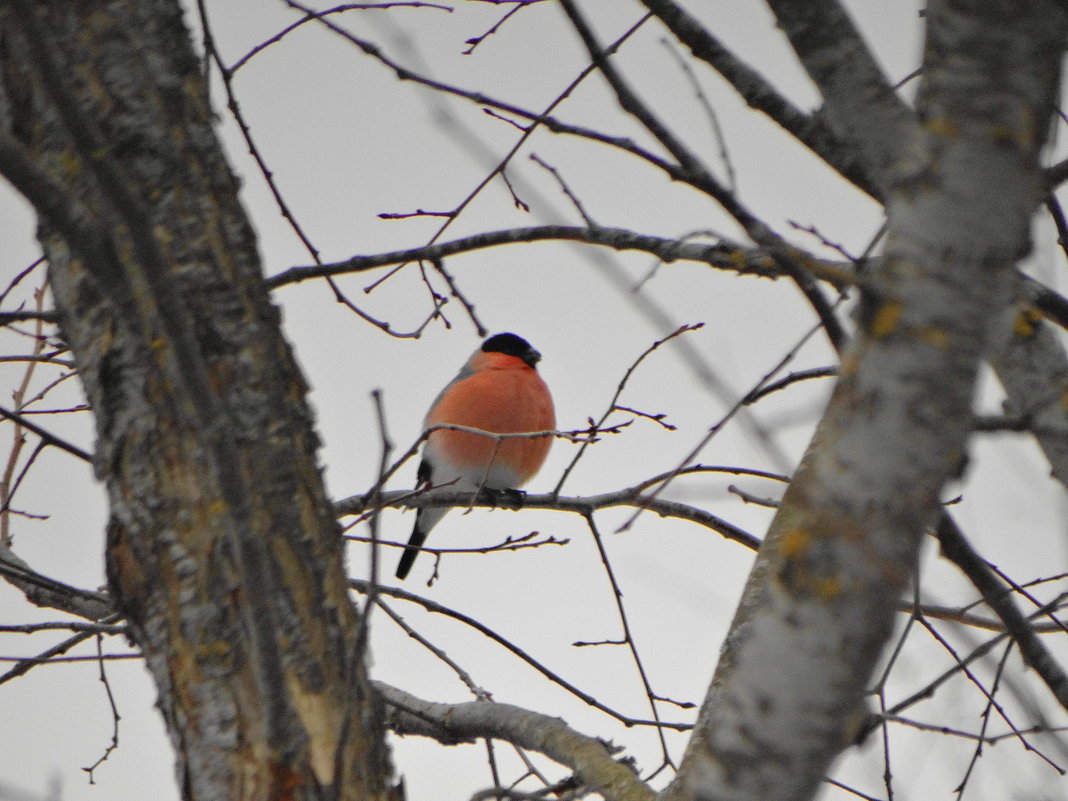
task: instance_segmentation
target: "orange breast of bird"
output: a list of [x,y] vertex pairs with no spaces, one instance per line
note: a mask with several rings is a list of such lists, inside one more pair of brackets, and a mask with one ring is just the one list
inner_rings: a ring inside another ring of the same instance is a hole
[[[550,392],[537,371],[518,358],[499,353],[477,353],[468,366],[474,373],[451,386],[439,400],[426,420],[426,427],[439,424],[463,425],[495,433],[517,433],[555,429],[555,414]],[[460,470],[474,470],[491,466],[502,468],[514,478],[513,487],[518,487],[533,477],[545,461],[552,442],[552,437],[496,439],[466,432],[441,430],[431,434],[429,445]],[[491,487],[501,482],[490,479],[486,484]]]

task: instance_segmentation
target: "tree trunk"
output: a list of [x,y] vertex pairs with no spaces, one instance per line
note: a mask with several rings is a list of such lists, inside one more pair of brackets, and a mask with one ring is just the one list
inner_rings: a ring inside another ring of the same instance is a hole
[[237,187],[212,128],[212,111],[177,1],[122,0],[68,3],[0,1],[0,168],[37,208],[61,327],[76,359],[97,426],[96,468],[111,501],[107,566],[111,589],[158,686],[159,704],[176,750],[181,792],[186,799],[365,799],[395,797],[377,702],[366,677],[358,615],[347,594],[339,533],[323,488],[304,382],[279,329],[279,316],[264,287],[254,234],[237,199]]
[[[874,72],[849,68],[849,60],[861,51],[835,4],[803,0],[769,0],[778,20],[826,98],[832,122],[846,120],[835,133],[848,140],[868,139],[860,148],[877,183],[887,186],[888,236],[880,269],[863,278],[858,338],[842,361],[841,377],[824,417],[761,548],[676,781],[665,794],[668,799],[808,799],[815,793],[833,757],[848,744],[850,724],[861,715],[868,681],[892,627],[895,603],[908,585],[923,534],[938,513],[942,486],[964,467],[977,365],[992,345],[992,330],[1014,296],[1013,264],[1029,250],[1029,223],[1040,196],[1039,156],[1055,106],[1066,31],[1064,6],[1039,0],[1008,4],[947,0],[929,4],[926,54],[916,115],[897,141],[885,138],[885,93],[873,92]],[[840,40],[827,39],[833,27]]]

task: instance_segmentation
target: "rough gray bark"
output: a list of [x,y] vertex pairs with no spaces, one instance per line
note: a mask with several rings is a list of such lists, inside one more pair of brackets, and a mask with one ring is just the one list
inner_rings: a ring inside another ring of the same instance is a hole
[[74,3],[0,2],[0,169],[37,207],[56,305],[95,416],[98,437],[94,464],[111,500],[107,565],[113,596],[128,620],[159,690],[159,704],[176,750],[181,791],[186,799],[361,799],[393,797],[379,709],[365,674],[357,614],[346,592],[339,533],[321,482],[304,385],[264,286],[254,236],[237,199],[237,187],[212,128],[212,114],[178,3],[169,0],[118,0]]
[[[665,795],[671,799],[810,799],[860,711],[870,674],[891,627],[894,603],[908,583],[922,535],[939,510],[939,489],[960,470],[971,425],[971,404],[977,367],[991,345],[998,314],[1012,302],[1012,266],[1029,248],[1029,221],[1040,196],[1039,156],[1053,111],[1068,23],[1063,6],[1044,1],[1004,5],[953,0],[930,4],[923,80],[915,120],[902,127],[896,102],[887,107],[865,55],[853,71],[843,62],[856,47],[828,51],[824,23],[841,31],[842,15],[830,4],[773,0],[771,4],[827,100],[840,136],[867,139],[859,148],[877,182],[888,186],[886,259],[863,283],[859,338],[843,359],[842,374],[828,409],[769,531],[734,621],[677,780]],[[885,119],[893,119],[899,145],[886,138]]]
[[1005,406],[1007,414],[1022,417],[1050,463],[1051,475],[1068,488],[1068,360],[1063,347],[1049,324],[1041,318],[1025,297],[1019,305],[1009,308],[1002,316],[1002,343],[992,354],[991,363],[1008,397]]
[[810,77],[821,90],[825,102],[818,115],[842,142],[846,143],[866,169],[866,173],[878,188],[878,196],[885,201],[888,190],[893,184],[902,149],[909,136],[911,120],[908,107],[895,93],[844,8],[835,0],[767,0],[769,5]]

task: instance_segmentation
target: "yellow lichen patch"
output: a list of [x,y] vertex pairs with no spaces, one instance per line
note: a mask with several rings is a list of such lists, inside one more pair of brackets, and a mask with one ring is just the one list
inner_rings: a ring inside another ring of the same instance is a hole
[[828,601],[836,599],[842,594],[843,588],[842,580],[837,570],[829,565],[823,565],[821,556],[813,550],[816,537],[810,532],[801,528],[786,530],[779,541],[778,547],[782,562],[779,572],[779,577],[783,585],[791,594]]
[[841,594],[842,588],[841,578],[837,576],[829,576],[827,577],[811,577],[807,583],[808,587],[816,596],[825,600],[833,600]]
[[955,137],[959,136],[960,131],[955,121],[947,116],[933,116],[926,121],[924,126],[927,132],[939,137]]
[[810,545],[812,539],[810,533],[803,529],[795,528],[787,531],[782,535],[779,544],[779,551],[783,558],[788,560],[803,555]]
[[101,350],[108,350],[113,346],[115,338],[115,324],[113,319],[110,318],[102,325],[98,343]]
[[1010,126],[999,124],[994,124],[988,130],[991,138],[994,142],[1004,144],[1018,144],[1022,138],[1020,131]]
[[230,643],[224,640],[217,640],[212,642],[206,642],[202,643],[197,646],[197,652],[198,660],[208,660],[213,662],[227,657],[231,654],[232,647]]
[[894,332],[897,328],[903,313],[903,304],[898,301],[891,301],[882,305],[873,317],[870,330],[871,335],[876,338],[883,338]]
[[336,753],[338,749],[343,705],[335,703],[323,693],[307,692],[298,678],[290,674],[287,678],[291,697],[295,708],[309,739],[308,745],[313,769],[320,784],[326,786],[333,784]]
[[917,338],[922,342],[942,350],[945,350],[949,348],[951,340],[949,332],[943,328],[932,326],[924,326],[916,329],[915,333]]
[[1031,148],[1034,144],[1041,132],[1042,124],[1039,119],[1036,110],[1028,105],[1024,105],[1020,110],[1019,115],[1019,127],[1017,130],[1017,139],[1019,146],[1023,149]]
[[860,358],[858,354],[852,350],[847,350],[843,356],[839,369],[839,377],[847,377],[855,374],[860,363]]
[[1020,111],[1014,125],[1001,122],[992,124],[988,129],[989,135],[995,143],[1013,146],[1023,150],[1031,147],[1035,139],[1036,129],[1036,117],[1030,109]]
[[1068,409],[1068,391],[1065,391],[1060,398],[1060,404],[1063,408]]
[[1028,306],[1021,309],[1014,319],[1013,324],[1013,330],[1015,335],[1022,338],[1031,338],[1034,334],[1041,315],[1033,308]]
[[57,155],[57,160],[66,178],[72,178],[77,176],[81,167],[80,159],[74,151],[70,149],[63,149]]
[[737,270],[744,271],[747,269],[748,263],[746,254],[741,249],[735,249],[730,252],[729,258],[731,262]]

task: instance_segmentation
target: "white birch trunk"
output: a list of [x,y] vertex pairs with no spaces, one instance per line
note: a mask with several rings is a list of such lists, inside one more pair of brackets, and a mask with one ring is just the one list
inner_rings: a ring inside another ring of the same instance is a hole
[[[841,377],[826,413],[776,517],[749,580],[676,782],[664,793],[668,799],[804,799],[813,796],[834,757],[846,744],[851,719],[861,710],[867,682],[892,626],[895,602],[909,582],[921,538],[939,509],[939,491],[964,465],[976,371],[988,347],[996,317],[1012,300],[1013,264],[1029,249],[1029,223],[1040,193],[1038,159],[1055,103],[1065,31],[1065,8],[1046,2],[993,4],[950,1],[930,4],[923,84],[902,155],[887,173],[885,151],[876,143],[869,165],[889,188],[887,253],[878,271],[864,279],[858,339],[843,358]],[[864,103],[846,104],[829,97],[827,104],[864,113]],[[789,25],[812,23],[795,4]],[[863,120],[851,119],[847,135],[863,136]],[[821,83],[825,97],[836,87]]]

